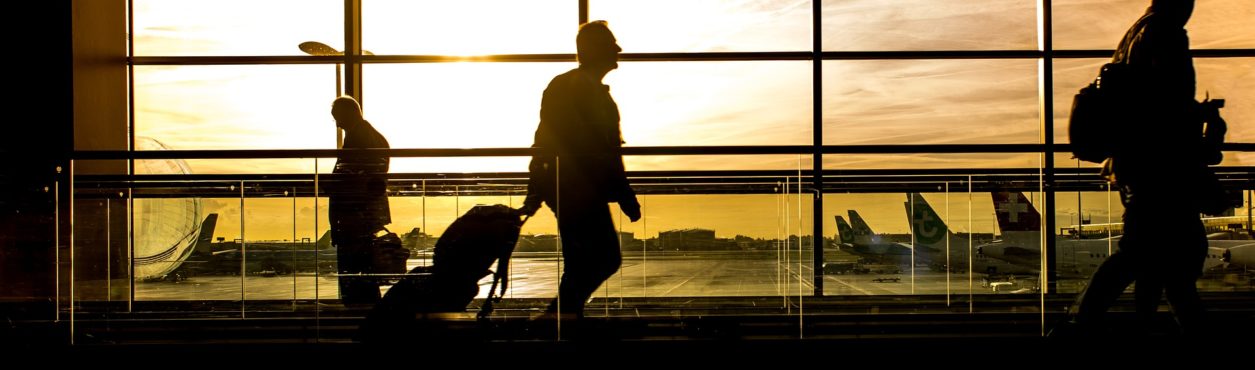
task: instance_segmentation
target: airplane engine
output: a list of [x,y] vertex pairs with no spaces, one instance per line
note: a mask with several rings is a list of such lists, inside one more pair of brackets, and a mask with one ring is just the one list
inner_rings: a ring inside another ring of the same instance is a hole
[[[140,280],[161,278],[178,267],[188,256],[196,238],[203,209],[200,198],[187,197],[183,198],[134,198],[134,218],[133,222],[134,238],[133,262],[135,279]],[[191,174],[191,169],[184,160],[135,160],[135,174]],[[144,137],[136,137],[136,150],[168,150],[169,148],[155,139]]]

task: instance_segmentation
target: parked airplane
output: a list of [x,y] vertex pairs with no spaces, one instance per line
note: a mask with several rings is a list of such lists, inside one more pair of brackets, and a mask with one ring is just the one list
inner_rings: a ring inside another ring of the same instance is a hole
[[883,241],[882,237],[874,232],[862,217],[855,210],[847,210],[853,225],[848,225],[841,216],[835,216],[842,242],[840,246],[841,250],[864,258],[873,259],[883,263],[910,264],[911,248],[909,244]]
[[1036,270],[1004,261],[968,252],[971,241],[968,237],[956,235],[920,194],[907,194],[908,201],[904,203],[914,239],[914,246],[910,243],[888,242],[872,231],[870,227],[855,210],[848,211],[853,224],[847,224],[841,216],[835,216],[839,232],[840,250],[871,260],[904,265],[924,264],[936,271],[948,271],[954,273],[967,273],[969,264],[973,273],[992,275],[1034,274]]
[[296,272],[334,272],[337,264],[336,249],[331,246],[330,231],[326,231],[317,241],[312,242],[307,239],[302,241],[224,241],[199,244],[183,268],[176,272],[180,278],[202,275],[239,275],[242,269],[245,274],[284,275]]
[[[1001,239],[981,246],[977,248],[978,253],[1024,266],[1041,267],[1041,216],[1024,193],[993,192],[992,196],[995,207],[998,225],[1002,232]],[[1116,250],[1120,236],[1097,239],[1083,239],[1055,236],[1057,274],[1061,277],[1088,278],[1109,255]],[[1224,264],[1224,256],[1226,249],[1255,244],[1255,241],[1243,240],[1209,240],[1209,248],[1204,265],[1204,270]]]
[[1221,257],[1226,264],[1231,267],[1235,267],[1247,270],[1255,269],[1255,244],[1244,245],[1232,247],[1224,250]]
[[904,204],[914,237],[916,260],[925,262],[934,270],[961,273],[971,272],[992,275],[1020,274],[1025,275],[1036,274],[1036,269],[968,252],[972,242],[970,237],[960,236],[951,231],[945,222],[921,194],[909,193]]
[[[160,280],[179,268],[192,252],[200,236],[212,237],[213,229],[217,219],[217,214],[210,214],[202,220],[203,206],[200,197],[172,197],[168,198],[138,198],[133,201],[134,209],[133,230],[134,236],[132,254],[133,277],[137,280]],[[134,169],[136,174],[192,174],[189,164],[180,159],[161,159],[157,160],[136,160]],[[166,150],[171,149],[155,139],[136,136],[135,149],[147,151]]]
[[185,234],[168,240],[174,240],[167,248],[157,251],[150,247],[144,248],[150,252],[140,252],[140,240],[156,239],[154,235],[148,235],[144,238],[137,237],[136,256],[133,260],[136,279],[147,281],[168,279],[169,280],[179,280],[186,276],[178,272],[186,269],[185,262],[199,249],[208,248],[212,240],[219,214],[211,213],[202,222],[199,227],[193,228]]

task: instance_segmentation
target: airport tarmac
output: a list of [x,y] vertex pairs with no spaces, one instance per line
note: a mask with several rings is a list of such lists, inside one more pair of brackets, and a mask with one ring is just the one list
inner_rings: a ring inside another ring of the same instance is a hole
[[[699,256],[669,256],[638,255],[624,257],[621,271],[604,283],[594,297],[644,297],[783,296],[814,295],[813,269],[806,255],[800,264],[796,255],[767,257]],[[328,274],[298,274],[272,276],[204,275],[177,282],[140,282],[135,285],[136,300],[235,300],[338,299],[337,276]],[[946,274],[921,267],[896,274],[832,274],[824,276],[825,295],[904,295],[1037,294],[1038,279],[1031,277],[986,281],[981,274]],[[556,295],[562,260],[555,255],[517,256],[512,262],[510,283],[505,298],[547,298]],[[1235,289],[1220,280],[1200,280],[1202,291]],[[1062,280],[1057,284],[1062,292],[1076,292],[1084,282],[1080,280]],[[486,296],[492,278],[485,278],[481,283],[480,297]],[[410,268],[430,263],[429,259],[410,259],[408,264]]]

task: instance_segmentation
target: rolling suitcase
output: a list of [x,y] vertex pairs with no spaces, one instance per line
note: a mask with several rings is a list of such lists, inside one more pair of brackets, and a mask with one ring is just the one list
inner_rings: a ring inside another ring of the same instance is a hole
[[[433,327],[426,319],[427,313],[464,312],[479,291],[478,282],[487,275],[493,275],[493,282],[487,298],[479,311],[479,318],[485,318],[493,310],[493,303],[500,300],[498,288],[503,295],[508,285],[509,262],[525,219],[512,207],[497,205],[477,205],[453,222],[440,237],[435,245],[432,265],[416,267],[388,291],[368,315],[361,329],[359,339],[365,342],[411,338]],[[495,272],[489,269],[495,261],[499,265]]]

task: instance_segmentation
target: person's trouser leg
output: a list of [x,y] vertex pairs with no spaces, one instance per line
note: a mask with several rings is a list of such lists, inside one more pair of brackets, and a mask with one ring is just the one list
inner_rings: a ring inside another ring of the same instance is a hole
[[1144,324],[1154,323],[1151,319],[1157,310],[1161,292],[1165,292],[1174,314],[1183,331],[1187,332],[1196,331],[1203,317],[1202,304],[1197,294],[1196,281],[1201,275],[1207,252],[1207,243],[1205,231],[1195,209],[1184,195],[1171,188],[1163,189],[1157,188],[1144,189],[1137,203],[1132,206],[1126,204],[1125,225],[1126,233],[1121,243],[1122,249],[1127,242],[1133,242],[1137,255],[1135,266],[1138,286],[1136,290],[1138,313]]
[[559,222],[564,268],[559,287],[559,297],[549,306],[549,311],[582,316],[584,306],[586,302],[605,280],[618,271],[622,260],[616,231],[609,213],[609,207],[604,203],[580,207],[564,204]]
[[1160,267],[1164,273],[1163,278],[1166,295],[1175,318],[1182,332],[1187,335],[1196,335],[1203,331],[1205,311],[1199,296],[1196,283],[1201,274],[1206,259],[1207,247],[1206,235],[1200,220],[1191,216],[1189,221],[1182,220],[1180,238],[1172,238],[1172,243],[1164,245],[1166,249]]
[[1101,321],[1104,314],[1123,292],[1135,279],[1134,256],[1121,251],[1117,251],[1107,258],[1098,268],[1083,291],[1078,296],[1070,311],[1073,320],[1081,331],[1093,331]]
[[1195,280],[1181,280],[1166,285],[1167,297],[1176,320],[1185,335],[1195,335],[1203,330],[1204,324],[1205,311],[1198,293]]
[[1082,333],[1093,332],[1101,323],[1104,315],[1129,285],[1138,278],[1139,264],[1144,256],[1142,243],[1146,241],[1146,220],[1144,206],[1130,201],[1132,192],[1122,188],[1120,193],[1122,204],[1126,207],[1122,217],[1124,224],[1124,234],[1119,242],[1118,249],[1102,262],[1069,310],[1070,319],[1076,326],[1075,330]]
[[1160,277],[1152,274],[1139,274],[1136,280],[1135,291],[1135,303],[1138,320],[1144,327],[1148,327],[1155,322],[1154,318],[1158,311],[1159,304],[1163,294],[1164,288],[1164,282]]
[[338,278],[341,302],[346,305],[371,305],[377,302],[381,297],[377,280],[369,275],[372,271],[373,259],[371,248],[372,235],[364,228],[337,228],[332,230],[333,243],[336,248],[339,277]]

